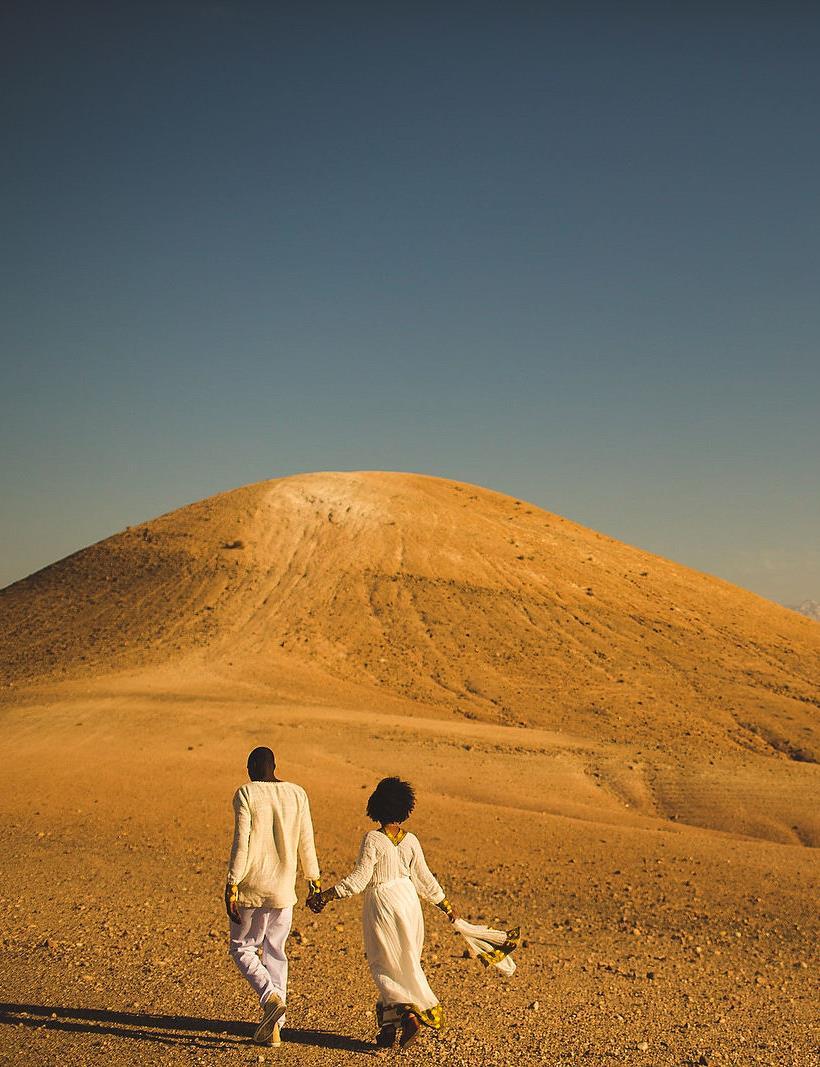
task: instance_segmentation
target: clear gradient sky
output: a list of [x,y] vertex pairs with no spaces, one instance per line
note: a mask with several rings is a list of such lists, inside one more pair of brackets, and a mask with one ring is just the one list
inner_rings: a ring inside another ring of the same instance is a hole
[[11,0],[0,15],[3,145],[1,190],[0,586],[128,525],[219,491],[304,470],[408,469],[476,482],[529,500],[628,542],[789,603],[820,595],[820,139],[820,8],[802,3],[440,3],[40,2]]

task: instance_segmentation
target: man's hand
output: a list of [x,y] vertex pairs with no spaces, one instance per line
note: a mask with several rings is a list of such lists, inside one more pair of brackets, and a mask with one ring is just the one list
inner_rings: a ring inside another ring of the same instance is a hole
[[435,906],[444,912],[450,922],[453,923],[459,917],[457,913],[446,897]]
[[315,906],[321,894],[321,879],[308,879],[308,894],[306,900],[306,905],[311,911],[317,912],[322,909]]
[[311,911],[316,911],[316,903],[322,894],[322,878],[307,878],[307,898],[305,903]]
[[307,905],[314,914],[318,914],[325,908],[328,898],[329,891],[315,893],[307,899]]
[[226,884],[224,897],[227,914],[231,922],[239,924],[240,920],[240,916],[238,910],[238,886],[229,882]]

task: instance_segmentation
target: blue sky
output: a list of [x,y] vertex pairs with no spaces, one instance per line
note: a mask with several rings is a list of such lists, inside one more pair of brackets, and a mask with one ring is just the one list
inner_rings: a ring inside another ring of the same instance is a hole
[[820,93],[820,16],[806,5],[658,4],[299,4],[243,3],[8,4],[0,22],[3,143],[11,147],[1,172],[0,586],[127,525],[221,490],[301,470],[411,469],[489,485],[625,540],[786,602],[819,597],[820,161],[815,112]]

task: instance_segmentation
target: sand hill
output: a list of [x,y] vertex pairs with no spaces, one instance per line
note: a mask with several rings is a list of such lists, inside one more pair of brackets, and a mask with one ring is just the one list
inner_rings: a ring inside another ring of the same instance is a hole
[[[412,823],[451,894],[473,920],[524,924],[528,934],[514,981],[504,985],[474,974],[453,950],[444,920],[431,914],[427,968],[452,1021],[451,1030],[413,1053],[421,1060],[454,1064],[585,1063],[793,1065],[811,1062],[812,965],[818,844],[820,630],[813,621],[728,584],[635,549],[520,501],[473,486],[428,477],[367,472],[301,475],[228,492],[124,531],[0,591],[1,748],[0,843],[4,874],[0,904],[7,919],[0,954],[0,1063],[38,1065],[257,1063],[246,1042],[255,1007],[225,955],[221,887],[231,828],[230,798],[250,746],[272,744],[284,771],[309,789],[325,872],[343,875],[355,854],[367,789],[385,773],[404,773],[415,783],[421,801]],[[332,915],[297,914],[289,1038],[278,1057],[292,1064],[349,1064],[372,1052],[371,994],[358,943],[356,906],[340,904]]]
[[[286,698],[544,728],[599,743],[629,744],[642,756],[629,776],[606,766],[590,769],[641,809],[712,824],[778,837],[797,835],[816,843],[820,827],[809,810],[789,813],[804,783],[799,768],[784,769],[782,763],[820,761],[820,736],[816,727],[820,673],[820,633],[811,622],[737,587],[636,549],[515,499],[474,486],[409,474],[365,472],[310,474],[261,483],[216,496],[119,533],[0,592],[0,667],[12,682],[91,677],[164,665],[189,678],[260,688]],[[766,757],[754,774],[776,774],[787,805],[757,804],[729,789],[727,812],[720,769],[690,797],[689,768],[747,752]]]

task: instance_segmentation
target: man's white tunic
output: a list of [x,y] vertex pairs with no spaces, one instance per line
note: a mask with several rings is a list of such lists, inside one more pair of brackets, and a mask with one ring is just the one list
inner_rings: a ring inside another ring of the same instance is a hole
[[238,886],[238,904],[243,907],[290,908],[297,900],[295,888],[298,861],[305,879],[319,879],[319,874],[308,798],[304,788],[290,782],[252,781],[238,789],[234,796],[235,829],[227,879]]

